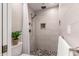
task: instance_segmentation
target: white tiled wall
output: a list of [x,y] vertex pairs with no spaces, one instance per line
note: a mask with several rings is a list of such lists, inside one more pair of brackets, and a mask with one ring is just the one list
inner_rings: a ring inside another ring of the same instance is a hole
[[[35,32],[33,32],[35,35],[35,40],[37,48],[44,49],[57,51],[58,40],[59,30],[59,25],[58,21],[59,23],[58,14],[58,8],[51,8],[43,10],[37,12],[37,16],[36,16],[34,20],[33,18],[33,27],[36,28],[32,30]],[[40,27],[41,23],[46,23],[46,28],[45,29],[41,29]],[[35,23],[35,24],[34,25],[34,23]]]
[[[32,23],[29,25],[29,29],[31,29],[31,32],[29,32],[30,44],[30,49],[31,51],[35,49],[35,42],[33,30],[33,19],[31,17],[35,14],[34,10],[29,6],[28,6],[29,18],[29,23]],[[31,15],[32,13],[32,16]]]

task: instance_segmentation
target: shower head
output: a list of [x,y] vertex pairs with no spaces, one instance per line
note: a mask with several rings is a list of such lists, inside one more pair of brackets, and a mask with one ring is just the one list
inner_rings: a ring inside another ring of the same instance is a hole
[[46,7],[45,3],[42,3],[41,9],[45,9]]

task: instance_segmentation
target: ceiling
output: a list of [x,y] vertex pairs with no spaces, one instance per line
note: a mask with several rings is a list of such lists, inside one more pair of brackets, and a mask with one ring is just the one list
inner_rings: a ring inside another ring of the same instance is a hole
[[[42,7],[43,3],[30,3],[28,4],[29,6],[30,7],[35,11],[41,10],[41,5]],[[44,4],[46,7],[47,8],[55,7],[58,6],[58,3],[44,3]]]

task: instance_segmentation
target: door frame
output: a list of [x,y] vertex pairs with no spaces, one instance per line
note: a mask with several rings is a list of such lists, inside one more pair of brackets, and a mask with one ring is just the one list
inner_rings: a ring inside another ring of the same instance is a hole
[[0,3],[0,56],[2,56],[2,3]]
[[8,27],[7,25],[8,29],[7,35],[8,37],[7,36],[8,39],[8,56],[11,56],[12,55],[11,51],[12,53],[12,35],[11,37],[12,33],[12,8],[11,4],[7,4],[8,8],[8,12],[7,10],[8,14],[8,25],[7,23]]
[[11,56],[12,42],[11,44],[12,40],[11,42],[12,38],[11,37],[12,30],[11,32],[12,26],[12,21],[11,23],[12,19],[12,15],[11,8],[12,10],[11,5],[12,4],[4,3],[3,4],[3,9],[2,7],[3,11],[2,9],[3,13],[3,16],[2,14],[3,20],[2,18],[3,22],[2,21],[3,25],[3,30],[2,28],[3,33],[2,38],[3,36],[2,41],[3,41],[2,44],[3,42],[2,46],[7,45],[7,52],[1,54],[4,56]]

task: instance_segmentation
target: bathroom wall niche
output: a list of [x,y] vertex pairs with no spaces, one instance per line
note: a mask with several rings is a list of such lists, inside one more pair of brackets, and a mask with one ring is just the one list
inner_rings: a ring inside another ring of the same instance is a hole
[[45,29],[46,27],[46,23],[41,23],[40,25],[41,29]]

